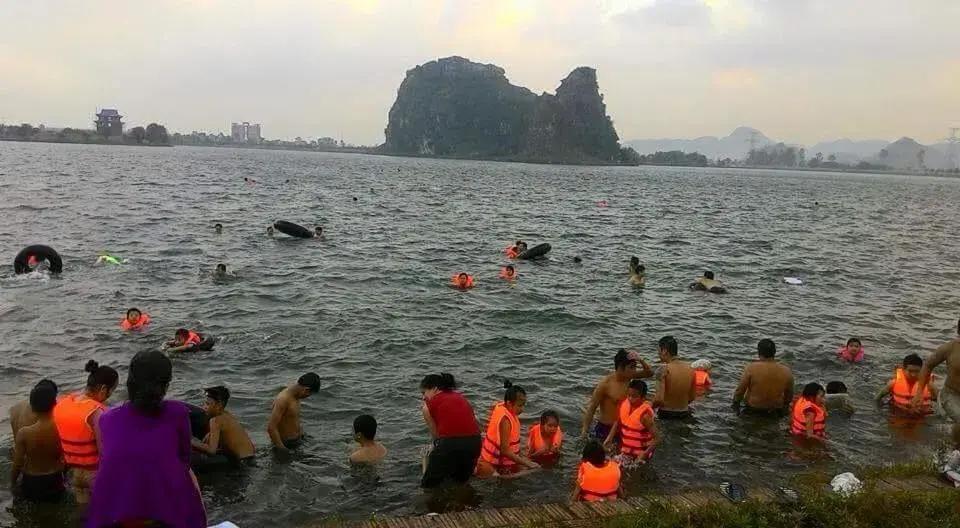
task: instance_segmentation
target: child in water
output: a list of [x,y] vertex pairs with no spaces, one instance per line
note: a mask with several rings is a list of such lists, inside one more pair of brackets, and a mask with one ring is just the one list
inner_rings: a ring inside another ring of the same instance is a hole
[[846,346],[842,347],[837,350],[837,356],[843,360],[852,363],[858,363],[863,361],[865,352],[859,339],[857,338],[850,338],[847,342]]
[[127,330],[136,330],[141,329],[150,322],[150,317],[146,314],[142,313],[138,308],[129,308],[125,317],[120,324],[122,329]]
[[708,388],[712,385],[712,381],[710,377],[710,373],[712,369],[711,362],[706,359],[699,359],[691,363],[691,367],[694,371],[696,389],[704,389]]
[[560,428],[559,417],[555,411],[547,410],[542,413],[539,423],[532,426],[529,431],[527,447],[528,457],[541,464],[555,460],[560,455],[562,444],[563,434]]
[[475,282],[473,277],[466,273],[462,272],[452,277],[451,281],[451,285],[461,290],[465,290],[473,288]]
[[499,276],[502,279],[509,281],[514,281],[517,275],[516,271],[513,265],[507,265],[501,269]]
[[214,278],[225,278],[227,275],[227,269],[225,265],[226,264],[218,264],[214,272]]
[[578,468],[575,487],[570,502],[585,501],[610,501],[618,499],[623,493],[621,481],[621,471],[619,465],[614,461],[607,459],[603,446],[597,440],[589,440],[582,451],[582,460]]
[[361,415],[356,418],[353,425],[354,431],[354,440],[361,446],[349,456],[350,463],[361,464],[373,464],[378,462],[386,456],[387,450],[379,443],[375,441],[376,432],[378,424],[374,417],[369,415]]

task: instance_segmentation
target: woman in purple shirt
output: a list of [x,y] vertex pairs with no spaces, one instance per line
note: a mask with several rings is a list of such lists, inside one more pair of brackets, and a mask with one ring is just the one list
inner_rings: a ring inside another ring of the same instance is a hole
[[157,351],[140,352],[131,360],[127,382],[129,402],[104,412],[98,424],[101,454],[99,471],[93,489],[86,528],[99,528],[124,521],[162,521],[175,528],[206,528],[206,515],[196,480],[190,469],[191,439],[188,407],[181,403],[163,400],[172,377],[172,364],[165,354]]

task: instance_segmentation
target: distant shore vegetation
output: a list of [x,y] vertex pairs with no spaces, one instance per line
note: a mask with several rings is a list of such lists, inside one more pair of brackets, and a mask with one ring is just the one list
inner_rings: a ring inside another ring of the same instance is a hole
[[0,124],[0,140],[11,141],[88,144],[115,144],[157,146],[170,146],[170,137],[165,126],[155,123],[151,123],[144,127],[139,125],[129,129],[121,135],[109,135],[90,129],[68,128],[49,128],[42,125],[35,126],[29,123],[23,123],[19,125],[10,125]]

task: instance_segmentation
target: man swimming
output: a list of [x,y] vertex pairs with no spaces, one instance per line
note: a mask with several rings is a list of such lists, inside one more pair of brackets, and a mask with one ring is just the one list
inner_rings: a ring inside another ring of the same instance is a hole
[[267,427],[267,432],[274,447],[281,452],[298,447],[302,440],[303,434],[300,418],[300,401],[320,391],[320,379],[317,374],[310,372],[300,377],[297,382],[283,389],[275,398]]
[[[921,408],[925,389],[929,383],[930,375],[934,368],[942,363],[946,363],[947,375],[939,396],[941,407],[954,423],[952,427],[952,435],[956,450],[960,448],[960,337],[958,337],[938,348],[927,358],[918,376],[918,385],[911,402],[912,408]],[[960,336],[960,319],[958,320],[957,327],[958,336]]]
[[223,228],[222,224],[218,223],[216,223],[214,227],[216,234],[221,234],[223,229]]
[[272,226],[268,226],[266,231],[268,237],[274,237],[274,229]]
[[316,226],[315,229],[314,233],[314,237],[324,241],[325,237],[323,233],[323,227],[321,226]]
[[215,270],[213,274],[214,278],[225,278],[227,275],[227,269],[225,265],[221,263],[217,265]]
[[[581,439],[586,439],[589,433],[602,442],[606,438],[618,417],[619,404],[627,397],[627,391],[629,380],[637,378],[648,378],[653,376],[653,371],[647,363],[641,359],[635,350],[620,349],[614,357],[615,370],[603,378],[596,387],[584,414],[581,433]],[[598,406],[600,410],[600,417],[590,430]],[[643,366],[642,371],[637,369],[638,362]]]
[[769,339],[761,339],[758,344],[758,359],[744,368],[739,384],[734,394],[733,401],[734,405],[738,407],[745,400],[746,406],[741,410],[746,413],[781,415],[793,399],[793,374],[787,366],[777,362],[775,358],[776,350],[774,342]]
[[57,388],[51,384],[40,381],[31,392],[29,400],[30,408],[36,416],[36,423],[22,427],[15,435],[13,451],[13,466],[11,472],[11,489],[16,490],[19,479],[20,491],[24,498],[34,501],[53,502],[60,500],[65,493],[65,484],[63,456],[58,431],[51,415],[57,399]]
[[696,378],[690,363],[678,358],[678,342],[671,336],[665,336],[658,342],[658,353],[660,360],[664,365],[657,373],[657,385],[653,405],[657,410],[658,419],[683,419],[691,416],[689,405],[696,397]]
[[193,441],[193,448],[211,455],[221,454],[242,463],[250,463],[254,458],[254,446],[243,426],[232,414],[225,409],[230,397],[230,391],[222,385],[205,389],[206,399],[204,410],[209,418],[209,432],[203,441]]

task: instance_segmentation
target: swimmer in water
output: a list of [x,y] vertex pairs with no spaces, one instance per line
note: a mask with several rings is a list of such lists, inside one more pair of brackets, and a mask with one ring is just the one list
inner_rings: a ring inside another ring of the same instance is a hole
[[272,226],[268,226],[266,231],[268,237],[274,237],[274,229]]
[[349,456],[349,462],[356,464],[375,464],[384,458],[387,454],[386,448],[375,439],[378,424],[375,418],[370,415],[361,415],[356,418],[353,425],[354,431],[354,440],[361,446]]
[[300,402],[320,390],[320,379],[318,375],[312,372],[308,372],[299,378],[296,383],[290,385],[279,393],[274,400],[271,413],[267,427],[267,432],[275,450],[283,452],[296,448],[302,443],[303,432],[300,420]]
[[630,277],[629,282],[633,285],[641,288],[645,286],[645,266],[639,263],[639,259],[636,257],[632,257],[629,268],[630,268]]
[[451,284],[455,287],[461,290],[466,290],[472,288],[474,285],[474,281],[473,277],[466,273],[461,272],[453,277],[451,280]]
[[225,265],[221,263],[217,265],[215,270],[213,274],[215,278],[225,278],[227,275],[227,269]]
[[715,293],[726,293],[725,287],[719,280],[715,280],[713,272],[708,270],[704,272],[702,277],[697,278],[690,286],[691,289]]
[[323,227],[321,226],[316,226],[314,233],[314,237],[324,241],[325,237],[323,233]]
[[125,317],[121,322],[121,328],[125,330],[136,330],[141,329],[150,322],[150,317],[146,314],[142,313],[138,308],[129,308]]
[[113,256],[106,253],[100,253],[97,258],[95,262],[97,264],[102,264],[104,263],[109,264],[121,264],[121,259]]
[[223,229],[223,228],[222,224],[218,223],[216,223],[214,227],[216,234],[221,234]]
[[575,256],[573,259],[573,263],[576,265],[582,265],[582,258],[578,256]]
[[174,340],[167,342],[168,348],[169,346],[168,352],[174,353],[187,351],[187,350],[200,344],[203,340],[203,336],[185,328],[181,328],[176,331]]
[[499,277],[505,280],[510,281],[515,281],[517,274],[515,269],[513,265],[507,265],[500,271]]
[[357,197],[353,197],[352,200],[352,201],[357,202],[358,200],[358,198]]

